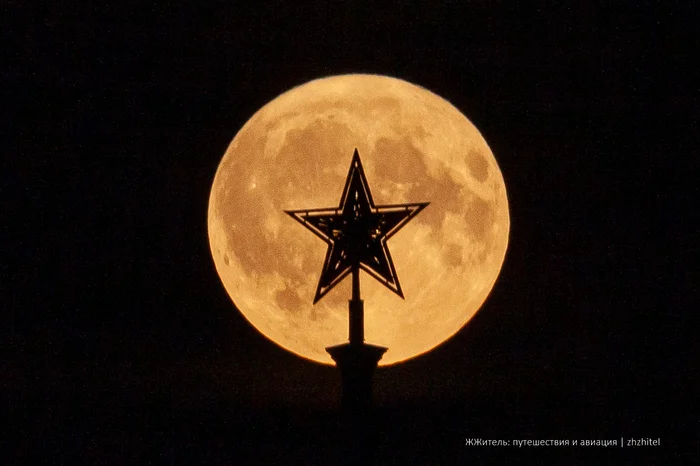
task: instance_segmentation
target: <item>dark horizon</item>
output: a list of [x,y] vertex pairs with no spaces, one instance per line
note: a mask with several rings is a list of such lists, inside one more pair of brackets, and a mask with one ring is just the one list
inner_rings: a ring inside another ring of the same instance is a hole
[[[209,251],[206,217],[209,193],[218,163],[236,132],[261,106],[292,87],[322,76],[355,72],[385,74],[420,85],[447,99],[476,125],[495,154],[507,186],[511,219],[510,241],[501,273],[485,304],[460,332],[431,352],[399,365],[379,369],[374,378],[383,459],[399,458],[404,464],[459,464],[497,454],[500,461],[520,461],[525,454],[558,464],[629,461],[639,464],[698,459],[697,366],[691,315],[697,302],[686,261],[696,250],[697,121],[692,76],[697,11],[690,6],[553,8],[546,11],[480,5],[411,9],[380,5],[343,12],[328,5],[319,8],[275,2],[267,7],[177,10],[153,5],[134,10],[126,6],[85,7],[13,5],[3,83],[9,141],[3,181],[5,279],[1,288],[6,317],[1,343],[5,351],[2,391],[9,418],[1,431],[6,465],[82,459],[98,464],[186,461],[219,464],[322,464],[333,456],[334,410],[340,396],[336,369],[293,356],[259,334],[234,307],[219,280]],[[616,439],[623,437],[662,438],[662,447],[645,449],[642,460],[623,449],[532,449],[464,447],[465,438]]]

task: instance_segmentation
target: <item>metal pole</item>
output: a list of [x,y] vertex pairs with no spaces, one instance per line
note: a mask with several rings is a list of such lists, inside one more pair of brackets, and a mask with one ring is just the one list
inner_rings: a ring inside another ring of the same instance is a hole
[[364,309],[363,302],[360,298],[360,288],[359,267],[355,266],[352,270],[352,298],[349,302],[349,340],[351,345],[362,345],[364,342]]
[[359,267],[355,265],[352,269],[352,300],[357,301],[361,300],[360,293]]

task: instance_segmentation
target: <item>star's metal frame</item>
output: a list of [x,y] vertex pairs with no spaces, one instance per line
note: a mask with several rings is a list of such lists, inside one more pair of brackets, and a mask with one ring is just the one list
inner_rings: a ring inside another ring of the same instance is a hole
[[418,203],[375,206],[357,149],[355,149],[350,168],[338,208],[287,210],[285,212],[303,225],[329,245],[314,300],[314,305],[352,271],[355,276],[360,268],[379,281],[392,291],[404,298],[403,293],[386,241],[430,203]]

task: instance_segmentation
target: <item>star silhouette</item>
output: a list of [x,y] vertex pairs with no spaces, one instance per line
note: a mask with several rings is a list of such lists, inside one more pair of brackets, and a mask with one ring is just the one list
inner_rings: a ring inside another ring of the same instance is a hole
[[338,208],[290,210],[284,211],[329,244],[314,300],[314,305],[355,268],[361,268],[398,295],[404,297],[386,241],[411,219],[429,204],[421,203],[375,206],[357,149],[356,148]]

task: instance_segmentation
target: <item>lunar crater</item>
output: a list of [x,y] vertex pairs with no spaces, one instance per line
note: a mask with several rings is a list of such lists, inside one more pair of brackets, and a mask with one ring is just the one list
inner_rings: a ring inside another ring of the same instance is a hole
[[479,151],[473,150],[469,152],[466,161],[467,165],[472,176],[478,181],[484,183],[488,178],[488,168],[489,166],[487,161]]

